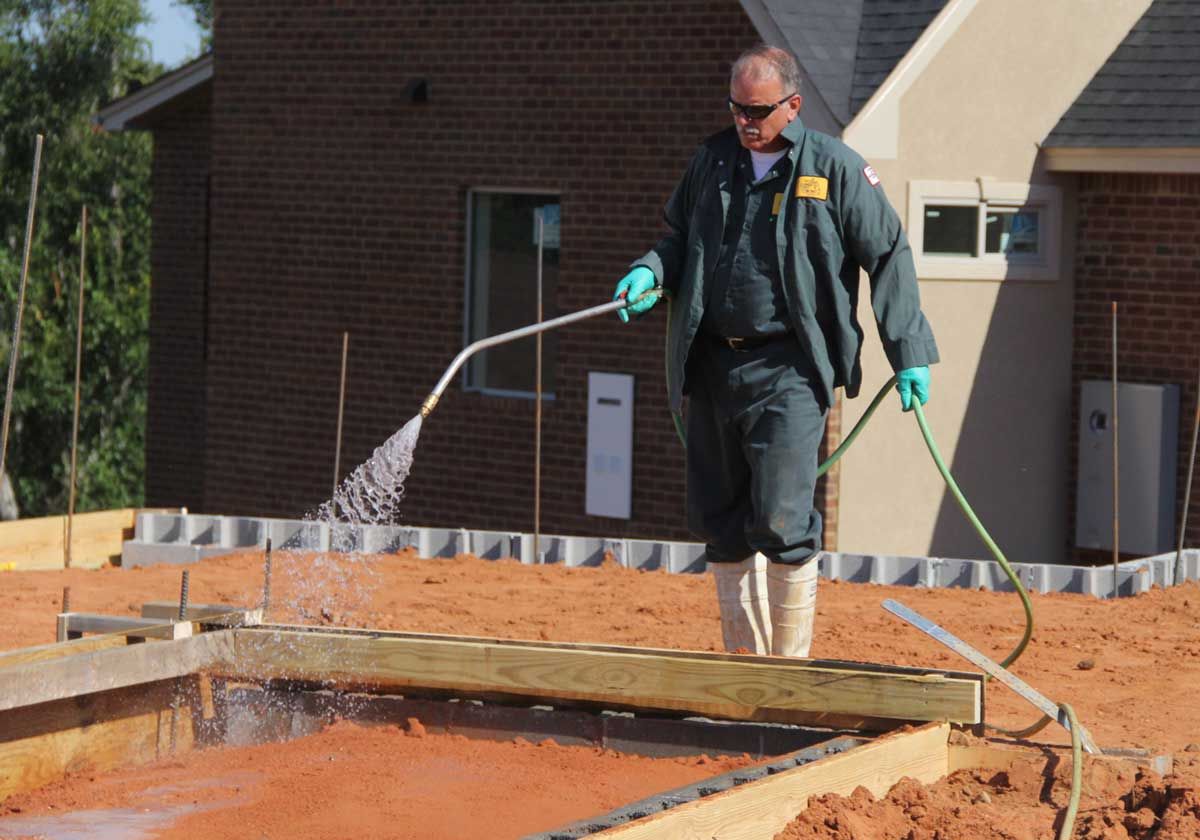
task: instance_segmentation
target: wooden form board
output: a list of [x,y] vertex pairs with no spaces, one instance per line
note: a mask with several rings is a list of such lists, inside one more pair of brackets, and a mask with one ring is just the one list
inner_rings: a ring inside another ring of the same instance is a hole
[[724,840],[770,840],[804,809],[810,796],[831,793],[847,795],[861,785],[880,797],[905,775],[929,784],[947,775],[949,725],[941,723],[881,737],[872,742],[736,788],[672,808],[668,811],[588,836],[605,840],[690,840],[713,838]]
[[162,680],[188,676],[205,669],[227,666],[233,656],[233,630],[221,630],[172,641],[158,641],[107,648],[49,660],[12,664],[0,668],[0,711]]
[[[67,517],[62,515],[0,522],[0,570],[63,569]],[[72,566],[78,568],[95,568],[105,565],[120,556],[124,540],[133,539],[138,508],[126,508],[114,510],[75,514],[72,525]]]
[[[174,679],[38,704],[3,712],[0,728],[0,802],[10,795],[31,790],[62,779],[67,773],[105,771],[149,762],[169,755],[173,738],[176,752],[190,749],[197,734],[192,704],[186,699],[173,709],[176,692]],[[197,692],[193,690],[181,692],[185,699]]]
[[884,721],[947,721],[976,725],[982,718],[982,680],[977,678],[900,672],[842,663],[842,667],[769,657],[737,657],[584,645],[558,645],[383,632],[325,632],[275,626],[234,631],[236,676],[333,682],[362,687],[439,690],[474,695],[534,696],[549,701],[578,701],[615,707],[676,711],[728,719],[801,723],[857,720],[875,729]]

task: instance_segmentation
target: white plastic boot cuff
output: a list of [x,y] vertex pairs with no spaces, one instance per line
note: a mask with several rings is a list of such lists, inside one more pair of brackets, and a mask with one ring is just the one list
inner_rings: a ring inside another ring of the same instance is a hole
[[811,647],[818,579],[818,561],[815,557],[799,567],[772,563],[767,572],[767,583],[772,631],[771,654],[792,657],[807,657]]
[[716,584],[724,647],[729,652],[744,649],[757,654],[769,654],[771,647],[771,629],[769,619],[766,573],[767,560],[763,555],[757,554],[738,563],[709,563]]

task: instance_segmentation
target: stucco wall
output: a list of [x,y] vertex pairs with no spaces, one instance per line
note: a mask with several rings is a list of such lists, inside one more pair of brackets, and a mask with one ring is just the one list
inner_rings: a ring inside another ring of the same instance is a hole
[[[958,1],[943,10],[940,46],[935,38],[913,49],[927,49],[906,78],[902,61],[892,96],[898,97],[898,120],[887,119],[888,108],[868,105],[844,135],[872,161],[901,217],[907,216],[907,193],[911,180],[974,181],[977,177],[1060,186],[1064,195],[1059,276],[1044,281],[921,279],[922,305],[934,328],[943,361],[933,369],[932,398],[926,412],[941,449],[968,498],[1014,561],[1058,561],[1068,557],[1070,462],[1068,448],[1071,405],[1072,262],[1074,221],[1073,179],[1040,171],[1038,145],[1147,7],[1147,1],[1097,0],[1069,4],[1018,0],[1002,3]],[[845,461],[840,481],[840,550],[965,557],[984,556],[985,550],[958,512],[928,456],[913,419],[892,408],[882,413]],[[891,373],[872,329],[870,311],[864,306],[861,316],[868,332],[863,394],[871,395]],[[866,398],[846,405],[843,426],[848,429],[866,407]]]

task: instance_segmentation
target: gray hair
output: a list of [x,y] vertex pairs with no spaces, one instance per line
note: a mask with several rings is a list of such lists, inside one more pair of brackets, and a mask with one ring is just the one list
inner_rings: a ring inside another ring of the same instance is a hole
[[760,43],[741,53],[732,65],[730,75],[731,81],[741,75],[746,74],[755,79],[760,79],[772,75],[779,79],[785,89],[789,94],[797,94],[801,92],[802,78],[798,63],[792,54],[784,49]]

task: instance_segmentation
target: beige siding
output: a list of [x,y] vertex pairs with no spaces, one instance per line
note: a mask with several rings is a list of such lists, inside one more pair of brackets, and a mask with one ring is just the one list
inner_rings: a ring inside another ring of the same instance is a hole
[[[971,181],[984,176],[1002,181],[1059,185],[1064,195],[1059,276],[1051,281],[922,280],[923,305],[936,333],[943,361],[933,369],[932,399],[926,412],[942,452],[969,498],[1013,561],[1058,561],[1067,558],[1072,302],[1073,177],[1043,173],[1037,146],[1149,5],[1148,0],[1078,0],[1060,3],[1020,0],[998,3],[955,0],[942,16],[958,15],[944,42],[924,45],[932,50],[907,78],[894,77],[899,119],[890,119],[886,102],[868,107],[844,134],[849,145],[866,151],[901,215],[906,216],[908,184],[914,180]],[[856,552],[983,557],[986,552],[958,512],[926,452],[913,419],[900,414],[892,400],[847,457],[841,477],[839,550]],[[868,325],[863,398],[847,405],[842,428],[849,429],[890,372],[872,328]],[[865,325],[873,323],[865,300],[861,315]],[[895,148],[894,160],[870,153]]]

